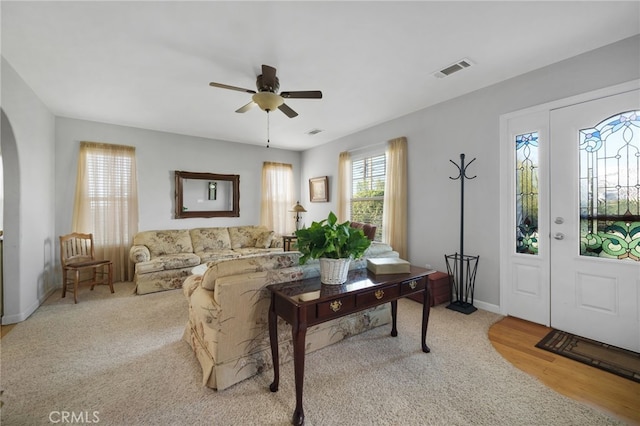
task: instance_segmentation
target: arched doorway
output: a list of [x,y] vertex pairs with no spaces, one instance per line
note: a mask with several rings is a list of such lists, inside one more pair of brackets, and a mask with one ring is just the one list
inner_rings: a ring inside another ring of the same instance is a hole
[[17,144],[13,129],[3,109],[0,109],[0,158],[2,162],[2,203],[0,207],[3,211],[1,229],[3,229],[3,248],[0,260],[2,264],[0,271],[0,305],[3,324],[7,323],[4,318],[6,311],[5,306],[19,301],[19,285],[20,281],[19,254],[20,216],[19,212],[20,200],[20,178],[18,162]]

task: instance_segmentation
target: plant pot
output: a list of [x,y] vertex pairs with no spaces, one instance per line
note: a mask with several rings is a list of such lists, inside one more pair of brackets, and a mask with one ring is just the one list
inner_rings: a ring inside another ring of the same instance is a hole
[[323,284],[336,285],[342,284],[346,282],[351,258],[334,259],[324,258],[319,258],[321,281]]

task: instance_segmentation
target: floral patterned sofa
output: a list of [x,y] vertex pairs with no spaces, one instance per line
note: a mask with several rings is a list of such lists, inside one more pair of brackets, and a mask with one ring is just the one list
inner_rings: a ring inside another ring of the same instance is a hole
[[135,265],[134,279],[137,295],[180,288],[185,278],[191,275],[193,267],[215,260],[241,257],[257,254],[283,251],[282,238],[263,226],[241,226],[237,227],[219,227],[173,230],[159,230],[138,232],[135,236],[128,257]]
[[[272,367],[268,326],[268,315],[270,296],[266,286],[270,284],[320,276],[318,260],[299,265],[300,252],[294,251],[210,262],[203,275],[193,275],[187,278],[183,285],[183,291],[189,302],[189,317],[183,337],[190,345],[202,369],[203,385],[221,390]],[[310,352],[329,345],[350,336],[390,322],[391,318],[389,303],[372,309],[329,321],[309,328],[306,334],[306,351]],[[365,269],[367,257],[399,257],[388,244],[373,242],[363,258],[351,262],[350,269]],[[290,361],[293,355],[291,327],[278,318],[280,362]]]

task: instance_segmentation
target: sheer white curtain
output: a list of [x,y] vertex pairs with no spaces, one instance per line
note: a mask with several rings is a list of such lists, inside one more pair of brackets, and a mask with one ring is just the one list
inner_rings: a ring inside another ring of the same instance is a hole
[[401,258],[407,259],[407,210],[408,206],[407,201],[407,140],[404,136],[389,141],[386,153],[386,173],[384,199],[383,224],[383,241],[391,245],[394,250],[398,252]]
[[93,233],[95,249],[97,259],[110,259],[113,263],[113,282],[133,280],[133,266],[129,260],[129,250],[133,237],[138,229],[138,204],[135,147],[81,141],[79,154],[72,228],[73,232]]
[[261,219],[261,224],[265,226],[279,234],[291,234],[295,231],[294,213],[290,212],[295,204],[294,195],[293,175],[292,164],[269,162],[263,162],[262,178]]
[[352,177],[352,165],[350,153],[345,151],[339,154],[338,177],[337,200],[337,215],[339,222],[350,220],[351,214],[350,210],[351,202],[351,195],[352,187],[351,189]]

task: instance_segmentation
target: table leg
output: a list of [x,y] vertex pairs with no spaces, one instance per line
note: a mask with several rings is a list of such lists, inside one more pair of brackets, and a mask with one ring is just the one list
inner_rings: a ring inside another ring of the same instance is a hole
[[272,356],[274,375],[274,380],[270,386],[270,390],[274,392],[278,391],[279,381],[279,361],[277,329],[277,315],[275,311],[275,296],[276,295],[272,294],[271,302],[268,316],[269,326],[269,331],[270,341]]
[[300,321],[301,317],[306,319],[306,309],[301,309],[297,312],[292,329],[293,340],[294,360],[295,390],[296,390],[296,405],[292,420],[292,424],[299,426],[304,423],[303,399],[304,367],[305,357],[305,343],[307,327],[306,321]]
[[392,327],[391,336],[395,338],[398,334],[397,329],[397,300],[394,300],[389,303],[391,303],[392,323]]
[[425,286],[423,309],[422,328],[422,348],[423,352],[428,353],[430,352],[430,348],[426,345],[426,336],[427,330],[430,311],[431,301],[431,296],[432,298],[430,287],[428,283]]

